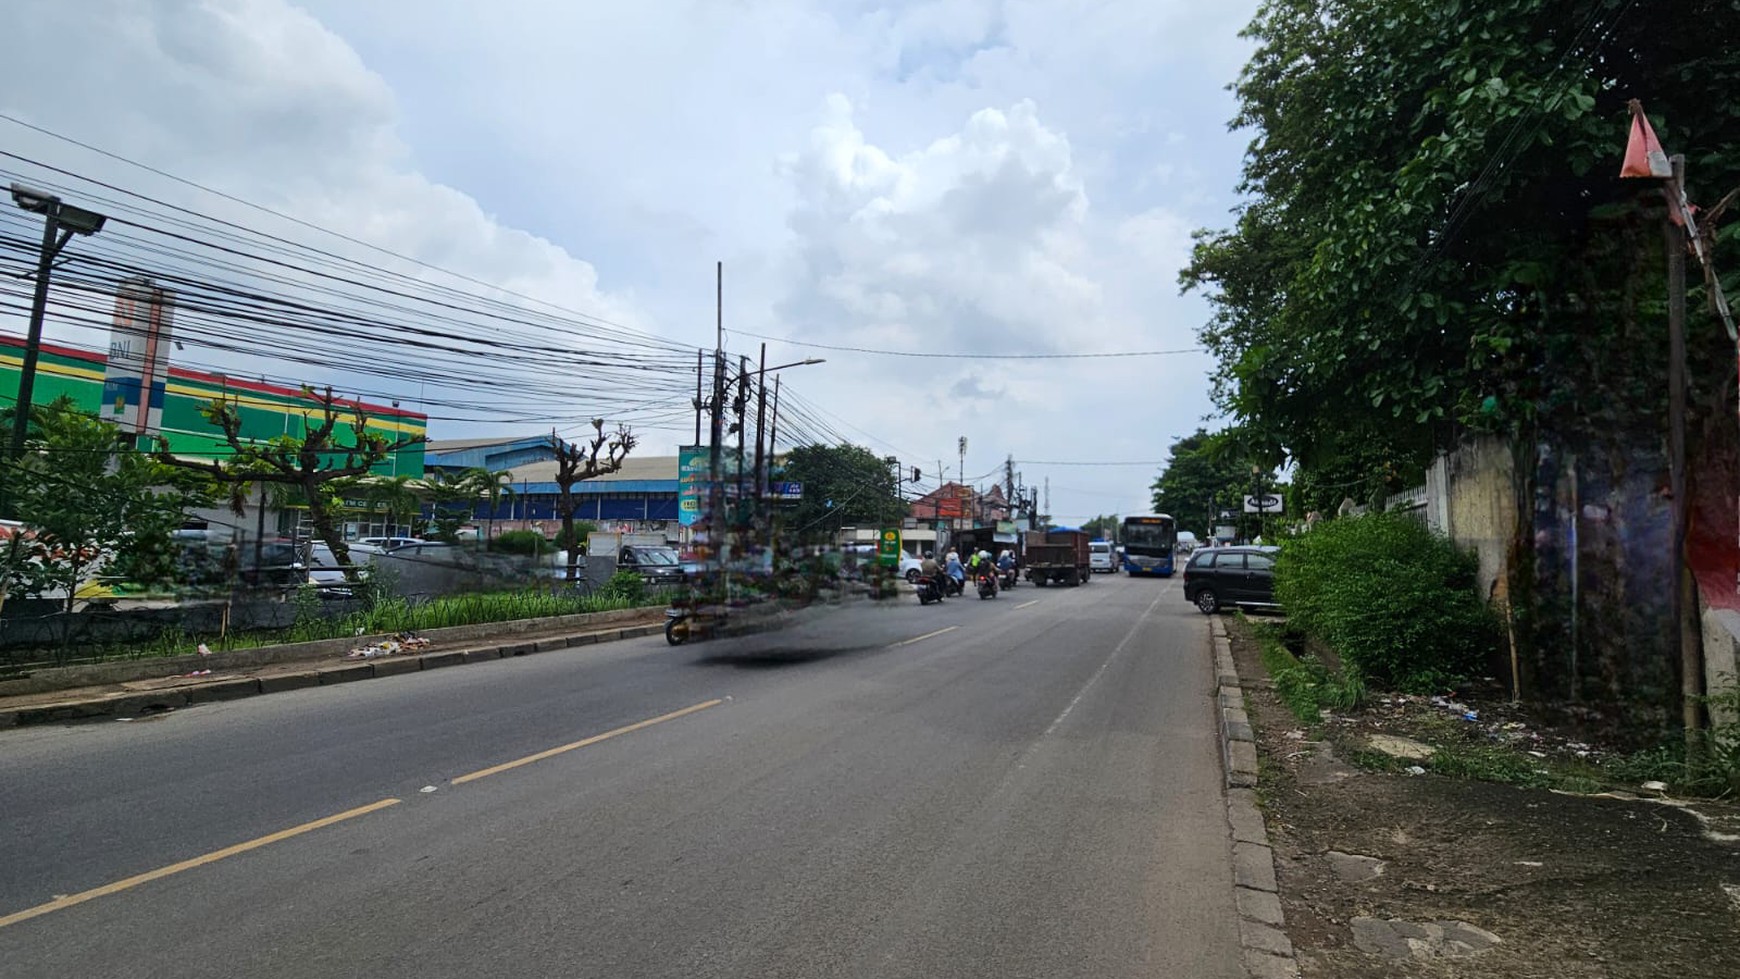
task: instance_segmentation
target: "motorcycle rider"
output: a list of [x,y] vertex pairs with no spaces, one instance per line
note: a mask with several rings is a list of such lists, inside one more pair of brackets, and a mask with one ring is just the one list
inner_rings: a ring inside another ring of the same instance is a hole
[[1006,549],[997,557],[996,566],[998,570],[1002,575],[1007,576],[1011,575],[1015,568],[1016,563],[1012,549]]
[[938,601],[943,600],[945,591],[941,582],[941,570],[933,551],[926,551],[921,565],[920,574],[929,579],[936,591]]
[[966,571],[957,552],[951,549],[947,554],[945,565],[945,572],[955,583],[956,592],[963,590],[966,577]]
[[999,583],[992,569],[991,555],[987,550],[981,549],[972,556],[972,572],[976,581],[982,575],[990,580],[992,593],[995,594],[999,587]]

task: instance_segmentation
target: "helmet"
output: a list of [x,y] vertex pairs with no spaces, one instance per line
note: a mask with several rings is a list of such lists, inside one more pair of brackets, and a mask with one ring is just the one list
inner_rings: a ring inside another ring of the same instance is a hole
[[978,553],[982,559],[991,557],[988,550],[981,549]]
[[933,551],[925,551],[924,554],[924,558],[929,559],[934,559],[935,556]]

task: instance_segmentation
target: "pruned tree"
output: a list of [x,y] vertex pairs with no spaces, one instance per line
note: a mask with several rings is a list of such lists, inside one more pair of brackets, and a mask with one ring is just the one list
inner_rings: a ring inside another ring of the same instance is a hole
[[604,419],[593,419],[594,436],[584,443],[569,443],[552,430],[549,441],[557,464],[556,482],[560,491],[555,504],[562,523],[561,537],[566,544],[567,557],[566,580],[573,583],[577,577],[579,543],[576,539],[574,514],[577,502],[573,493],[574,486],[581,482],[618,471],[637,441],[629,428],[619,424],[613,432],[606,433]]
[[[304,433],[300,436],[284,434],[260,442],[243,437],[239,406],[235,401],[216,398],[201,410],[204,417],[219,428],[232,453],[227,459],[182,459],[163,449],[157,458],[166,464],[199,472],[230,486],[232,511],[242,513],[246,487],[253,483],[283,484],[301,492],[315,535],[325,542],[349,579],[357,579],[339,523],[342,500],[335,488],[366,474],[396,451],[427,441],[424,435],[392,437],[368,429],[369,417],[359,403],[340,401],[329,386],[319,393],[305,386],[301,393],[317,403],[316,410],[304,413]],[[341,423],[350,431],[347,445],[341,430]]]

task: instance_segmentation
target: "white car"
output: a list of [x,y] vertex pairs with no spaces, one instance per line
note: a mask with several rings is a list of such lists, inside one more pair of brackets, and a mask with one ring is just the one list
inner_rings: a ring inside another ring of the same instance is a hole
[[358,539],[355,543],[365,545],[385,551],[395,550],[402,547],[427,543],[424,539],[412,537],[366,537]]
[[898,573],[909,582],[915,582],[922,572],[922,559],[911,555],[903,551],[900,558]]
[[1091,572],[1103,572],[1112,573],[1118,569],[1112,543],[1102,540],[1090,541],[1089,567]]

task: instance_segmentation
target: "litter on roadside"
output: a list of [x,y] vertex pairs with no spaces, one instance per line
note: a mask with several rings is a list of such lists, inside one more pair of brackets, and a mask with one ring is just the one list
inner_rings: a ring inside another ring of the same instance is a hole
[[370,659],[393,655],[409,649],[415,649],[429,645],[429,640],[411,633],[401,633],[389,639],[365,646],[353,648],[346,656],[351,659]]

